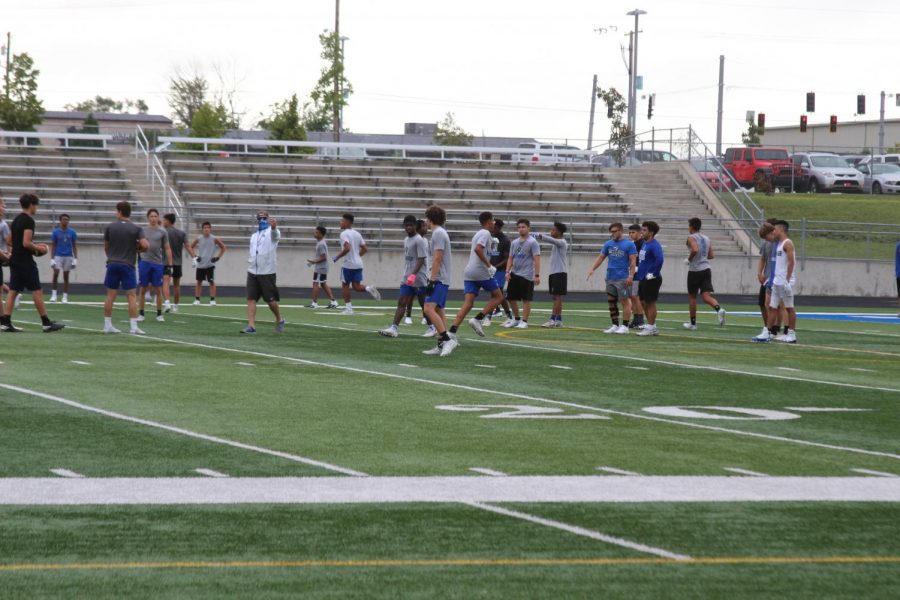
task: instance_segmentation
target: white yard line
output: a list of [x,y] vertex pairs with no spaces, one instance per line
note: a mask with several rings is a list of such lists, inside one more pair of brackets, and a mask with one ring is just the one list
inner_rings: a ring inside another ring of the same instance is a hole
[[70,360],[71,363],[76,365],[87,366],[91,365],[91,363],[89,362],[77,360]]
[[610,467],[602,466],[597,468],[597,470],[600,471],[617,475],[630,476],[641,476],[641,474],[636,472]]
[[70,470],[58,468],[59,469],[51,469],[50,472],[57,475],[61,477],[70,478],[84,478],[85,476],[74,472]]
[[167,362],[161,361],[156,361],[155,365],[156,364],[162,366],[176,366],[175,364]]
[[866,469],[856,468],[852,468],[851,471],[863,474],[876,476],[883,477],[896,478],[900,477],[900,475],[892,473],[880,471]]
[[566,370],[572,370],[573,368],[568,366],[558,365],[552,365],[553,364],[549,365],[549,367],[557,369]]
[[251,367],[256,365],[253,363],[241,361],[239,361],[235,364],[242,366],[247,366]]
[[850,367],[849,370],[860,372],[865,372],[872,373],[876,372],[875,370],[863,368],[854,367]]
[[397,363],[397,366],[408,368],[417,368],[417,365],[410,364],[404,363]]
[[479,368],[494,369],[497,367],[493,365],[479,364],[475,364],[474,366]]
[[485,468],[473,467],[468,470],[484,475],[496,477],[505,477],[508,475],[502,472]]
[[678,554],[662,549],[642,544],[629,540],[604,534],[600,532],[579,527],[525,513],[478,502],[466,502],[471,506],[499,514],[564,531],[610,544],[653,555],[676,560],[690,560],[690,556]]
[[344,474],[356,476],[365,476],[367,474],[328,463],[300,456],[212,436],[144,419],[134,417],[90,406],[56,396],[25,388],[4,383],[0,383],[0,387],[16,392],[52,401],[83,410],[124,421],[159,429],[210,442],[248,450],[259,453],[274,456]]
[[194,471],[202,475],[209,476],[207,477],[226,478],[230,476],[228,475],[211,469],[203,468],[198,468],[194,470]]
[[787,367],[775,367],[779,370],[787,371],[792,372],[803,372],[799,369]]
[[635,370],[645,371],[649,371],[650,369],[646,367],[636,366],[627,366],[627,364],[624,368]]
[[837,408],[819,407],[785,407],[785,410],[795,411],[796,412],[819,413],[832,413],[855,412],[871,412],[873,409],[863,408],[843,408],[835,407]]
[[742,469],[743,468],[724,467],[723,470],[724,470],[738,474],[756,477],[768,477],[768,475],[766,474],[750,470]]

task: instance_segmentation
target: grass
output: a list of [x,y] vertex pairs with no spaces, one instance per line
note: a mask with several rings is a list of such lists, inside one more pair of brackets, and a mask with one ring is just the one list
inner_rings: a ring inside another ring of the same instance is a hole
[[[652,475],[727,476],[726,466],[774,475],[846,478],[859,468],[899,475],[900,328],[894,318],[875,323],[800,320],[798,346],[752,344],[759,317],[730,315],[727,327],[718,328],[711,312],[701,312],[698,332],[682,329],[683,306],[661,306],[659,338],[603,336],[605,305],[570,305],[564,330],[490,328],[485,340],[461,330],[462,345],[447,359],[421,355],[432,342],[417,336],[421,327],[404,327],[396,340],[375,335],[393,310],[360,302],[353,317],[289,306],[287,332],[279,337],[265,321],[256,336],[242,336],[243,306],[185,307],[165,323],[146,322],[146,338],[101,335],[101,309],[88,303],[51,307],[52,316],[69,324],[59,335],[40,334],[30,305],[13,315],[27,332],[1,337],[0,382],[91,407],[380,476],[475,476],[473,466],[515,475],[597,475],[601,465]],[[626,548],[457,503],[0,506],[0,586],[4,598],[52,596],[155,596],[196,598],[229,596],[394,597],[662,597],[891,597],[900,582],[900,504],[867,502],[659,503],[511,503],[513,510],[692,556],[700,562],[677,564]],[[202,477],[194,469],[205,468],[236,477],[346,477],[333,470],[119,419],[0,386],[0,491],[5,477],[45,478],[61,467],[89,477]],[[643,409],[677,405],[794,411],[789,420],[718,420],[666,417]],[[560,410],[546,419],[494,418],[522,406]],[[861,409],[857,412],[800,412],[796,408]],[[445,410],[442,406],[484,407],[481,412]]]

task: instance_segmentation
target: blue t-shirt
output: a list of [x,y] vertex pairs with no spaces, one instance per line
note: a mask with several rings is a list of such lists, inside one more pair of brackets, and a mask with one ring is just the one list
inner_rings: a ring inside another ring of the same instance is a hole
[[645,279],[648,274],[652,273],[655,279],[661,277],[661,270],[664,260],[664,256],[662,247],[658,241],[654,239],[644,243],[639,253],[639,263],[637,271],[636,279],[641,280]]
[[628,278],[630,257],[636,255],[637,251],[635,245],[631,240],[623,238],[619,241],[609,240],[605,243],[601,251],[603,255],[607,256],[608,261],[607,280],[624,280]]
[[56,249],[55,256],[69,257],[73,256],[73,243],[77,241],[77,234],[72,228],[63,229],[57,226],[52,233],[52,240],[56,245]]

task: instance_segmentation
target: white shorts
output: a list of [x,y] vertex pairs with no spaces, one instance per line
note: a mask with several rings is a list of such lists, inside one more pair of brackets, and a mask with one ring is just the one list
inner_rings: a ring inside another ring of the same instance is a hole
[[769,305],[773,309],[778,309],[779,304],[783,302],[785,308],[794,308],[794,293],[791,285],[781,285],[775,284],[772,288]]
[[58,269],[62,271],[66,272],[70,271],[74,269],[73,261],[73,257],[69,256],[58,256],[54,259]]

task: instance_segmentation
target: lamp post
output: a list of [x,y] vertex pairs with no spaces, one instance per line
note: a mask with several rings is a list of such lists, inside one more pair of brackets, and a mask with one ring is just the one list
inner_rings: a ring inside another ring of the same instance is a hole
[[338,132],[338,141],[340,141],[344,124],[344,114],[343,116],[344,105],[346,101],[346,92],[344,88],[344,77],[345,65],[344,58],[345,42],[349,40],[350,38],[346,36],[340,36],[340,62],[341,66],[340,73],[341,71],[340,86],[340,114],[339,116],[340,128]]
[[633,51],[631,65],[632,72],[630,80],[631,86],[630,90],[631,102],[629,108],[629,125],[632,135],[632,139],[631,146],[633,151],[635,146],[636,122],[637,85],[638,69],[638,58],[639,16],[648,13],[645,11],[637,8],[625,14],[629,16],[634,16],[634,21]]

